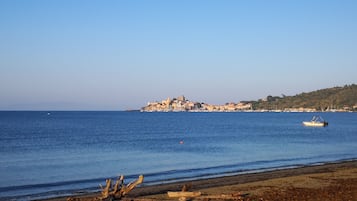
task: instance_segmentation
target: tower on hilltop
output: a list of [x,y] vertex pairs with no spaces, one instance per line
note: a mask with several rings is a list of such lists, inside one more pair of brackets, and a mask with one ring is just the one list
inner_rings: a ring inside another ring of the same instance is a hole
[[180,101],[186,101],[186,100],[184,96],[184,95],[177,97],[177,100]]

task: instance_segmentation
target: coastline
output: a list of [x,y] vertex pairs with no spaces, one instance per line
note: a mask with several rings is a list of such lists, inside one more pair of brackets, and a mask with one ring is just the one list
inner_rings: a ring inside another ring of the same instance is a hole
[[[332,162],[323,164],[303,166],[294,168],[283,169],[252,173],[240,174],[232,176],[225,176],[214,178],[203,179],[147,186],[144,185],[131,191],[124,200],[178,200],[167,197],[167,191],[181,191],[183,185],[187,184],[191,186],[190,191],[201,191],[205,196],[214,195],[241,193],[248,196],[241,200],[248,200],[260,197],[264,198],[273,193],[276,197],[280,195],[276,192],[281,192],[283,196],[287,196],[285,193],[291,191],[288,196],[298,193],[301,198],[295,200],[315,200],[317,199],[302,199],[301,196],[307,195],[311,198],[310,194],[318,196],[322,192],[329,192],[328,197],[333,197],[331,194],[337,193],[333,200],[338,200],[339,196],[345,200],[350,197],[354,200],[357,200],[357,159],[349,161]],[[74,196],[74,198],[82,198],[79,200],[90,200],[98,196],[100,193],[94,193],[82,195]],[[59,198],[43,199],[47,201],[60,201],[65,200],[69,197],[57,197]],[[262,200],[270,200],[266,198]]]
[[[310,117],[308,113],[300,114],[190,114],[186,113],[176,114],[155,113],[149,114],[137,113],[77,112],[51,112],[50,118],[45,112],[27,112],[7,115],[12,118],[3,118],[11,125],[15,125],[8,129],[9,134],[22,134],[20,138],[27,141],[35,138],[39,140],[31,144],[32,151],[24,155],[23,151],[30,147],[14,138],[10,143],[3,143],[4,148],[8,147],[13,148],[16,152],[6,149],[2,174],[1,200],[31,200],[93,193],[100,190],[99,184],[105,185],[105,180],[109,178],[116,179],[118,174],[125,174],[125,184],[137,178],[138,174],[144,174],[145,178],[143,185],[147,186],[167,182],[198,179],[248,173],[254,171],[267,171],[280,168],[287,168],[318,163],[356,159],[355,143],[357,139],[355,134],[356,126],[353,121],[354,113],[331,113],[323,116],[332,123],[325,129],[312,129],[301,126],[301,121]],[[48,131],[31,134],[33,130],[37,128],[36,122],[49,123]],[[103,124],[103,128],[108,129],[108,135],[97,127],[98,123]],[[122,142],[128,135],[134,141]],[[26,119],[31,120],[31,124],[20,124]],[[66,122],[65,128],[62,124],[51,125],[55,122]],[[105,136],[104,140],[98,140],[98,136]],[[184,144],[180,144],[180,140],[184,140]],[[47,145],[42,148],[39,144]],[[89,152],[83,153],[90,147]],[[77,136],[73,140],[70,136]],[[16,146],[22,144],[27,146]]]

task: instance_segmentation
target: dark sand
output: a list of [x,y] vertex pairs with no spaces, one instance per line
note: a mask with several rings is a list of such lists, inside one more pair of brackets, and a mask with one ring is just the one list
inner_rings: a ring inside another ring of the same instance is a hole
[[[130,192],[124,200],[178,200],[178,198],[168,198],[167,191],[180,191],[185,184],[191,186],[190,191],[200,191],[203,196],[196,198],[190,200],[246,200],[257,201],[262,200],[266,201],[270,200],[319,201],[333,201],[357,201],[357,160],[354,161],[332,163],[321,165],[307,166],[289,169],[245,174],[215,178],[156,185],[139,187]],[[99,193],[86,195],[74,196],[80,200],[92,200],[99,195]],[[66,200],[67,197],[49,199],[47,200],[57,201]]]

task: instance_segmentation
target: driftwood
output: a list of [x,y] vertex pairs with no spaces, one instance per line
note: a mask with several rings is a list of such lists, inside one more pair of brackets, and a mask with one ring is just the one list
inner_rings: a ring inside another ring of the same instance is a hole
[[114,186],[112,186],[112,182],[111,179],[107,179],[105,188],[103,188],[100,184],[100,186],[102,189],[101,195],[101,199],[113,198],[114,199],[119,199],[125,196],[126,195],[139,184],[143,183],[144,177],[143,175],[140,175],[138,179],[133,182],[129,183],[128,185],[124,185],[124,177],[122,174],[117,180]]
[[167,192],[168,196],[168,197],[173,198],[177,198],[186,197],[184,198],[188,197],[192,198],[193,197],[197,197],[201,196],[201,192],[173,192],[169,191]]
[[205,194],[204,196],[201,192],[197,191],[196,192],[188,191],[192,186],[191,184],[185,184],[182,188],[182,189],[183,190],[174,192],[172,191],[168,191],[167,194],[169,198],[180,198],[177,200],[182,201],[191,200],[193,197],[194,199],[193,200],[232,200],[241,201],[245,199],[243,198],[249,194],[243,194],[240,192],[229,194],[209,195]]
[[109,197],[110,189],[112,185],[111,184],[111,179],[107,179],[106,182],[106,186],[104,189],[101,184],[100,186],[102,190],[102,194],[101,192],[102,195],[102,198],[106,198]]
[[183,186],[181,191],[176,192],[172,192],[172,191],[167,192],[168,197],[173,198],[179,198],[179,201],[186,201],[188,197],[189,198],[197,197],[201,196],[201,192],[190,192],[188,191],[191,187],[190,183],[189,185],[185,185]]
[[235,193],[229,194],[210,195],[206,195],[200,193],[202,192],[167,192],[169,198],[179,198],[180,201],[189,199],[194,198],[194,200],[227,200],[234,201],[232,200],[238,201],[242,201],[248,194]]
[[112,186],[112,182],[111,178],[106,180],[106,185],[103,189],[103,187],[101,184],[100,186],[102,190],[101,195],[102,196],[96,197],[71,197],[67,198],[67,201],[107,201],[116,200],[120,199],[120,200],[139,184],[143,183],[144,177],[143,175],[140,175],[138,179],[126,185],[124,185],[124,177],[122,174],[117,180],[114,186]]

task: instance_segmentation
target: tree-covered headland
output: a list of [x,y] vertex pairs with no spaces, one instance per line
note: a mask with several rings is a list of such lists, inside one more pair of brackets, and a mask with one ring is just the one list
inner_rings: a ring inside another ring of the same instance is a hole
[[254,110],[286,110],[290,108],[309,108],[313,110],[322,111],[357,111],[357,87],[356,83],[351,85],[346,85],[342,87],[337,87],[322,89],[307,93],[303,93],[292,96],[274,96],[268,95],[265,99],[261,99],[257,101],[250,101],[252,104]]

